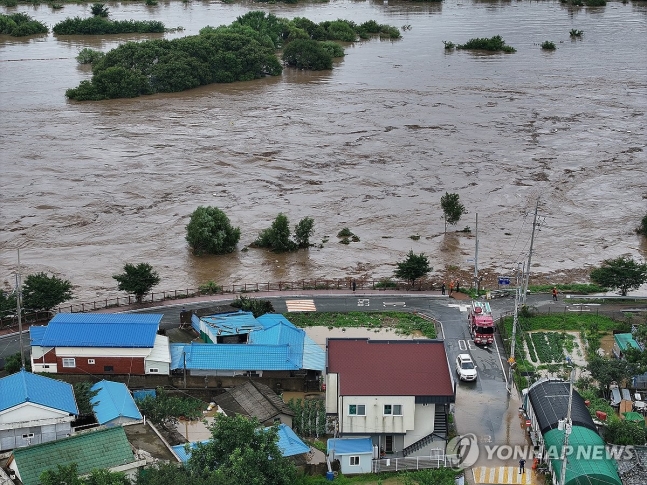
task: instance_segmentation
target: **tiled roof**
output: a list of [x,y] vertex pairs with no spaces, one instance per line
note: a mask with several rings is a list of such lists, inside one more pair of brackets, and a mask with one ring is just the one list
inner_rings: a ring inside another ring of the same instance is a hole
[[40,483],[39,478],[42,472],[60,465],[64,466],[77,463],[79,474],[88,474],[94,469],[105,469],[134,462],[135,460],[130,444],[122,427],[114,427],[79,434],[63,439],[14,450],[13,456],[24,485],[36,485]]
[[67,383],[27,372],[24,369],[0,380],[0,412],[26,402],[30,402],[69,413],[78,416],[78,410],[72,386]]
[[183,353],[186,352],[186,368],[200,370],[300,370],[300,362],[295,362],[290,359],[290,351],[289,346],[236,344],[206,344],[192,343],[187,345],[181,344],[171,344],[171,369],[183,369],[184,364]]
[[339,373],[339,391],[341,396],[429,396],[453,399],[454,389],[443,342],[435,340],[401,340],[383,341],[364,339],[329,339],[327,343],[328,351],[328,364],[327,373]]
[[328,452],[334,451],[334,454],[341,455],[355,453],[372,453],[373,449],[373,446],[371,438],[334,438],[328,439],[327,446]]
[[159,314],[98,314],[76,313],[59,313],[50,321],[39,345],[49,347],[95,347],[152,348],[163,315]]
[[249,381],[245,383],[228,390],[224,393],[217,396],[216,401],[227,415],[238,414],[257,418],[262,423],[272,419],[281,414],[293,416],[293,412],[272,389],[265,385],[258,382]]
[[120,417],[130,418],[133,420],[141,420],[142,416],[125,384],[117,382],[102,380],[92,386],[91,391],[98,391],[98,393],[92,400],[93,409],[98,422],[102,425]]

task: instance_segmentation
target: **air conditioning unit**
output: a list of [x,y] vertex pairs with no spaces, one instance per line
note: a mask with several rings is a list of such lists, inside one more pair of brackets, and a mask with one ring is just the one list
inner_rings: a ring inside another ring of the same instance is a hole
[[9,476],[11,480],[15,480],[17,477],[15,472],[13,471],[11,471],[9,475]]

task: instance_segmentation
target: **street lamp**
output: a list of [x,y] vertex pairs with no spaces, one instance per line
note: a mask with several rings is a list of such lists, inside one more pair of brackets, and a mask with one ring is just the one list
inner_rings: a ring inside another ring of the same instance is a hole
[[573,379],[575,370],[573,365],[571,363],[571,359],[567,357],[568,367],[571,369],[570,374],[569,399],[566,419],[564,425],[564,441],[562,451],[562,464],[560,478],[560,485],[565,485],[566,479],[567,460],[566,451],[568,446],[569,438],[572,428],[571,413],[572,409],[573,389]]

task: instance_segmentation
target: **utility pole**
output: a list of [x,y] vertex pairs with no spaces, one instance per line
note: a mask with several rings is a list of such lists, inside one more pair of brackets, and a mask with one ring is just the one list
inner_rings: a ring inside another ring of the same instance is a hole
[[518,305],[520,297],[520,290],[521,289],[517,288],[515,294],[515,306],[513,318],[513,323],[510,356],[508,360],[509,366],[509,378],[510,383],[509,392],[510,394],[512,391],[513,375],[513,368],[515,364],[515,357],[516,335],[518,319]]
[[523,291],[522,300],[522,304],[525,305],[526,301],[526,297],[528,288],[529,278],[531,265],[531,261],[533,248],[535,231],[537,224],[537,219],[539,200],[538,196],[534,213],[533,228],[531,238],[528,260],[526,271],[525,280]]
[[19,335],[19,339],[21,362],[21,369],[25,369],[25,361],[23,345],[22,319],[21,316],[22,311],[21,308],[21,273],[20,256],[20,252],[18,248],[17,252],[18,258],[18,268],[16,276],[16,300],[17,312]]
[[480,289],[479,281],[478,276],[478,243],[479,245],[478,236],[478,213],[476,213],[475,235],[476,235],[475,247],[474,270],[474,280],[477,291],[477,296]]
[[564,424],[564,441],[562,451],[562,464],[560,478],[560,485],[565,485],[565,478],[567,466],[567,458],[566,451],[568,446],[569,440],[569,436],[571,432],[572,428],[571,417],[572,406],[573,390],[573,378],[575,370],[572,366],[571,368],[570,377],[569,397],[567,415],[566,420]]

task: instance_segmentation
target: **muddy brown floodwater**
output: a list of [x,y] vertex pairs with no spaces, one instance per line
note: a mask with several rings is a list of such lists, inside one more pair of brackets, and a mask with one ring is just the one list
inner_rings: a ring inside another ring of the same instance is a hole
[[[90,103],[67,102],[63,92],[91,76],[88,67],[78,65],[73,57],[85,46],[106,51],[127,40],[141,40],[149,36],[43,36],[21,40],[0,35],[1,283],[11,285],[19,246],[25,273],[48,270],[72,280],[78,297],[90,298],[116,289],[111,277],[127,262],[150,262],[163,278],[159,289],[194,287],[211,279],[225,284],[321,277],[388,276],[409,249],[428,254],[435,269],[472,267],[474,236],[444,232],[439,201],[444,192],[457,192],[469,212],[453,230],[478,225],[480,265],[505,273],[528,254],[535,200],[540,197],[540,230],[536,233],[533,272],[547,272],[584,267],[621,254],[646,256],[647,244],[632,232],[647,209],[646,153],[647,61],[643,47],[647,32],[646,2],[611,2],[601,8],[568,8],[556,1],[530,1],[360,2],[342,0],[319,4],[280,5],[165,2],[154,8],[135,3],[109,5],[114,19],[156,19],[185,32],[164,34],[166,38],[196,34],[203,26],[227,24],[248,11],[261,8],[284,17],[304,16],[316,21],[341,18],[408,26],[400,41],[374,40],[350,44],[331,72],[303,72],[287,68],[280,77],[226,85],[212,85],[181,93]],[[239,249],[250,243],[282,211],[294,224],[305,215],[315,218],[315,242],[324,247],[282,256],[255,249],[226,256],[197,258],[191,255],[183,238],[190,213],[200,204],[220,207],[243,232]],[[512,55],[444,51],[442,40],[460,42],[499,34],[518,51]],[[22,11],[52,26],[66,17],[89,16],[89,5],[67,5],[59,11],[42,6],[0,7],[2,13]],[[345,226],[360,237],[360,242],[342,246],[335,236]],[[545,53],[538,45],[552,39],[558,50]],[[585,31],[581,40],[568,37],[571,28]]]

